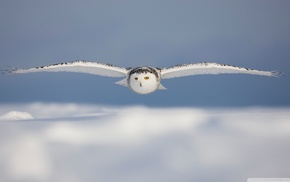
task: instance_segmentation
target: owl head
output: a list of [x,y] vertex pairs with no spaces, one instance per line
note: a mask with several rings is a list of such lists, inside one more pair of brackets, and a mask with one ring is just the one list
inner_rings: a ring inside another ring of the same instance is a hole
[[153,92],[159,87],[160,83],[160,76],[156,70],[156,69],[149,67],[139,67],[130,71],[128,79],[128,84],[132,91],[139,94],[147,94]]

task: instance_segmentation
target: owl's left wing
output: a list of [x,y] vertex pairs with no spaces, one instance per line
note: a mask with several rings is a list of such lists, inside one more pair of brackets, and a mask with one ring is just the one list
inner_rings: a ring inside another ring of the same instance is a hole
[[279,77],[280,73],[276,71],[262,71],[246,68],[228,65],[224,64],[212,63],[202,62],[204,63],[187,64],[183,64],[170,67],[161,69],[161,78],[164,79],[168,79],[177,77],[181,77],[194,75],[207,74],[222,74],[229,73],[236,74],[234,73],[241,74],[249,74],[274,77]]
[[96,62],[91,62],[82,60],[80,61],[67,62],[45,66],[38,67],[25,69],[17,69],[7,70],[8,73],[15,73],[17,74],[39,72],[71,72],[84,73],[110,77],[126,77],[127,75],[128,70],[125,68],[120,67],[109,64],[100,63]]

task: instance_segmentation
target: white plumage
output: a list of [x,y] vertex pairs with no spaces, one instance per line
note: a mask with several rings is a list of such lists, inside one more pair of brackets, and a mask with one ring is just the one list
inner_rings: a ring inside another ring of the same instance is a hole
[[161,73],[162,79],[167,79],[177,77],[190,76],[194,75],[209,74],[220,74],[233,73],[250,74],[264,76],[272,76],[277,77],[281,74],[280,73],[276,71],[262,71],[246,68],[234,66],[223,64],[214,63],[202,62],[204,63],[186,64],[178,65],[171,67],[162,69]]
[[125,77],[127,74],[127,69],[111,65],[112,64],[105,64],[96,62],[92,62],[81,60],[82,61],[77,61],[61,63],[33,68],[23,69],[13,69],[8,72],[15,73],[23,73],[44,72],[74,72],[92,74],[101,76],[114,77]]
[[178,77],[206,74],[220,74],[231,73],[250,74],[264,76],[275,77],[279,77],[280,73],[276,71],[262,71],[246,68],[215,63],[207,63],[207,62],[191,64],[183,64],[161,69],[147,66],[132,68],[125,68],[103,63],[84,61],[78,61],[55,64],[51,65],[25,69],[17,69],[7,70],[7,72],[12,73],[17,73],[48,72],[75,72],[91,74],[102,76],[113,77],[124,77],[124,79],[115,83],[117,84],[128,87],[136,93],[141,94],[146,94],[154,92],[158,89],[162,90],[166,88],[160,84],[161,79],[168,79]]

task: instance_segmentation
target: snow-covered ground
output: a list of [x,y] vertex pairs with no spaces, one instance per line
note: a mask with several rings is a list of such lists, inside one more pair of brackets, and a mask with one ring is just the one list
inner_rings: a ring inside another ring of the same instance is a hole
[[30,103],[32,104],[4,104],[0,105],[0,181],[31,182],[37,181],[52,182],[61,182],[65,181],[74,182],[107,182],[111,181],[126,182],[141,182],[156,181],[173,182],[180,181],[184,182],[201,181],[246,182],[247,178],[260,177],[289,177],[290,161],[290,108],[264,108],[218,109],[180,108],[149,108],[140,106],[118,107],[95,105]]

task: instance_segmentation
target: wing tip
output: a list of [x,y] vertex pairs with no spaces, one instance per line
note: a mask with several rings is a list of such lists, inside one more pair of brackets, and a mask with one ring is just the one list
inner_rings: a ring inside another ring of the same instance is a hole
[[12,74],[17,72],[15,71],[19,70],[16,68],[10,67],[7,69],[0,69],[0,74],[3,75]]
[[276,71],[271,71],[271,76],[278,78],[285,76],[285,73],[284,72]]

